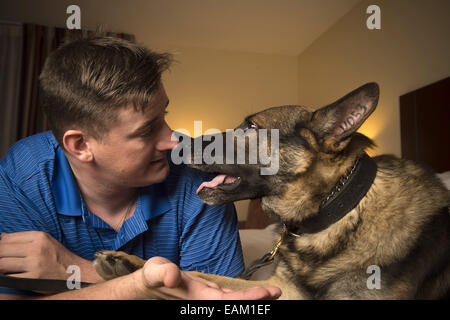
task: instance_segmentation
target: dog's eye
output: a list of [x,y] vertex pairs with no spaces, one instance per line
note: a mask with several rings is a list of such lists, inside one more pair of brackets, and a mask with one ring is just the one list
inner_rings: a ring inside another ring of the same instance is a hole
[[250,121],[249,121],[246,129],[256,129],[254,130],[258,129],[258,127],[254,122]]

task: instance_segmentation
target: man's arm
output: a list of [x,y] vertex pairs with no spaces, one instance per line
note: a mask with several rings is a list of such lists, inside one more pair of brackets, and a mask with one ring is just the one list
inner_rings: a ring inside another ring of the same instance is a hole
[[27,232],[5,233],[0,234],[0,273],[8,274],[26,278],[57,279],[65,280],[68,278],[67,269],[70,265],[75,265],[80,268],[81,277],[81,281],[86,282],[95,283],[103,280],[96,272],[91,262],[76,255],[66,248],[49,234],[39,231],[25,231]]
[[69,291],[50,296],[36,297],[30,299],[63,299],[67,300],[86,299],[171,299],[211,299],[215,300],[232,299],[243,299],[247,300],[260,299],[275,299],[281,295],[280,289],[273,287],[264,288],[262,287],[255,287],[247,290],[235,291],[220,287],[216,284],[194,276],[180,270],[175,264],[164,258],[160,257],[155,257],[148,260],[142,269],[128,275],[90,286],[82,289]]
[[[55,279],[65,280],[70,276],[67,272],[68,266],[73,265],[79,266],[81,278],[80,281],[85,282],[96,283],[104,280],[96,272],[92,262],[78,256],[67,249],[49,234],[39,231],[26,231],[28,232],[6,233],[1,233],[0,238],[0,273],[26,278]],[[34,297],[32,296],[23,296],[22,291],[0,288],[0,299],[24,299]]]
[[[36,199],[30,200],[26,195],[4,171],[4,167],[0,165],[0,273],[28,278],[67,279],[68,275],[66,271],[68,265],[76,265],[80,267],[82,277],[82,281],[94,283],[102,280],[95,271],[91,262],[78,256],[67,249],[59,242],[50,235],[39,208],[46,208],[45,204],[37,205]],[[0,288],[0,294],[7,293],[10,298],[16,295],[26,294],[28,292]],[[41,230],[39,231],[27,231],[29,230]],[[0,296],[1,299],[7,296]]]

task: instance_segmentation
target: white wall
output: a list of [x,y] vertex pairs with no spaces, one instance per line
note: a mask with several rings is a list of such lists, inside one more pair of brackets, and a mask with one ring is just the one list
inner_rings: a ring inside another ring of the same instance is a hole
[[[375,139],[378,147],[373,154],[390,153],[401,156],[399,96],[446,77],[450,75],[450,43],[449,39],[450,23],[450,1],[446,0],[386,0],[380,1],[364,0],[319,38],[298,57],[299,67],[299,100],[301,104],[316,108],[331,103],[355,88],[369,81],[379,82],[381,92],[378,107],[362,127],[360,131]],[[366,26],[366,8],[374,3],[381,8],[381,30],[368,30]]]

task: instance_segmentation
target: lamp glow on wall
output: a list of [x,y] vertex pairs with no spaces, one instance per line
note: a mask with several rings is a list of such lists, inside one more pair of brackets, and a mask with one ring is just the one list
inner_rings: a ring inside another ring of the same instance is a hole
[[206,134],[213,134],[225,131],[234,127],[228,126],[224,123],[219,123],[220,119],[219,118],[206,115],[199,116],[190,114],[185,114],[173,112],[174,113],[169,113],[166,119],[170,127],[174,130],[182,133],[194,138]]
[[[383,131],[385,126],[384,122],[383,122],[376,118],[372,119],[371,119],[366,122],[359,128],[358,132],[365,135],[366,136],[371,139],[376,143],[377,139],[377,138],[382,131]],[[377,148],[376,144],[373,148],[366,150],[366,151],[369,156],[374,156],[378,154]]]

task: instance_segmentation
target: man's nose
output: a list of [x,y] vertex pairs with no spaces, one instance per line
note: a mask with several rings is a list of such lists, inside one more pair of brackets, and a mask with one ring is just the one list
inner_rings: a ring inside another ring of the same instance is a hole
[[162,137],[158,143],[157,145],[157,149],[161,151],[170,150],[172,150],[178,144],[178,140],[173,134],[173,132],[166,122],[165,125],[163,129]]

